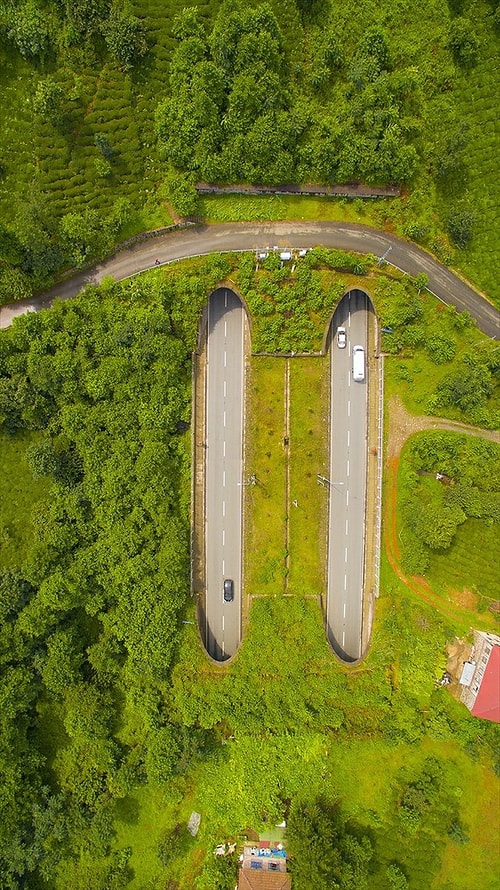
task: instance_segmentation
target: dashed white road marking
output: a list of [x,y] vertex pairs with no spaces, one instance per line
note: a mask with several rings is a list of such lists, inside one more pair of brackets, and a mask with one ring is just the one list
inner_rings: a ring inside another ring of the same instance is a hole
[[223,487],[225,487],[226,481],[226,473],[224,469],[223,471]]
[[223,423],[224,429],[226,426],[226,411],[224,411],[223,414]]
[[349,548],[345,547],[345,562],[349,561],[348,560],[348,549]]
[[343,633],[342,640],[342,644],[344,647],[345,643],[345,631]]
[[225,571],[225,562],[223,558],[222,563],[222,574],[224,577]]
[[225,531],[223,528],[222,533],[222,545],[224,548],[225,544]]
[[224,632],[225,626],[225,618],[223,614],[222,619],[222,629]]
[[227,353],[228,352],[224,351],[224,368],[227,367]]
[[350,430],[348,430],[347,435],[347,446],[349,449],[350,445]]
[[227,382],[228,381],[224,380],[223,387],[223,393],[224,399],[227,395]]
[[224,335],[226,338],[227,334],[227,320],[225,320],[224,323]]
[[347,490],[346,495],[346,506],[348,506],[349,502],[349,490]]
[[349,477],[350,469],[350,463],[348,459],[347,461],[347,477]]
[[346,615],[346,603],[344,603],[343,616],[345,619]]
[[348,534],[348,519],[346,519],[345,524],[345,531],[346,537]]
[[226,512],[226,507],[225,500],[223,500],[222,505],[222,515],[224,519]]
[[347,588],[347,576],[345,573],[344,578],[344,590],[348,589]]
[[223,445],[223,457],[227,456],[226,455],[226,443],[224,440]]

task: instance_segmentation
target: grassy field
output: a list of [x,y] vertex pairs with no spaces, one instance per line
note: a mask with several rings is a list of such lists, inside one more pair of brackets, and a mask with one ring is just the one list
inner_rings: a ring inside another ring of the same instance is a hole
[[284,430],[284,360],[256,357],[251,359],[249,408],[246,421],[247,437],[247,475],[256,474],[257,486],[246,486],[246,514],[247,520],[245,576],[247,592],[252,595],[279,594],[284,591],[285,562],[285,453],[283,444]]
[[289,545],[290,555],[288,593],[300,595],[317,595],[325,591],[327,494],[326,490],[317,484],[316,473],[327,473],[328,451],[327,418],[326,414],[329,359],[298,358],[290,361],[290,498]]
[[[468,416],[457,407],[449,405],[445,408],[434,407],[434,395],[441,380],[447,376],[460,360],[474,352],[477,359],[491,354],[490,349],[493,344],[474,325],[461,330],[456,321],[456,317],[428,293],[421,293],[422,318],[417,323],[423,326],[424,335],[418,344],[404,346],[397,355],[387,355],[384,368],[386,395],[399,394],[409,412],[416,415],[435,414],[466,422]],[[483,416],[479,410],[471,420],[477,425],[498,429],[500,414],[500,390],[494,375],[492,391],[487,401]],[[432,352],[431,345],[434,340],[451,344],[453,355],[449,360],[436,360],[436,352]],[[391,335],[383,335],[382,349],[391,348]],[[373,300],[376,310],[381,309],[375,285]]]
[[34,480],[27,464],[25,455],[26,449],[38,437],[26,433],[13,435],[1,431],[0,436],[0,568],[10,568],[16,566],[21,566],[33,541],[33,534],[31,522],[32,511],[36,502],[47,495],[49,485],[46,479]]
[[[251,361],[251,381],[249,414],[247,476],[255,472],[258,485],[246,487],[247,501],[246,585],[249,594],[270,595],[285,592],[297,595],[318,595],[323,591],[326,532],[325,528],[327,504],[324,489],[317,484],[316,474],[326,472],[328,447],[323,406],[327,404],[326,379],[327,362],[323,359],[298,358],[290,361],[290,414],[289,423],[290,483],[289,502],[286,504],[286,449],[284,445],[284,405],[285,359],[253,357]],[[286,517],[287,511],[289,515],[289,554],[288,577],[285,589]]]
[[382,199],[378,200],[319,198],[300,196],[267,196],[233,195],[211,196],[207,195],[200,198],[200,213],[209,222],[267,221],[296,220],[343,221],[357,223],[374,224],[373,206],[382,203]]

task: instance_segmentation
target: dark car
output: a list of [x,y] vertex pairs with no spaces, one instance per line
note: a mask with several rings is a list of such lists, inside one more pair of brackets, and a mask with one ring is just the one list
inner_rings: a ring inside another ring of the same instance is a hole
[[232,602],[234,598],[234,583],[232,579],[225,579],[223,586],[223,598],[225,602]]

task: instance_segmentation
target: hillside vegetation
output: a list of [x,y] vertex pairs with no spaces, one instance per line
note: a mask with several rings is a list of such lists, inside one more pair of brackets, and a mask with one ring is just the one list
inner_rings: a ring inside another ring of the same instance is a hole
[[125,7],[105,0],[62,3],[4,0],[0,5],[2,116],[0,123],[0,301],[17,299],[46,284],[62,266],[82,264],[109,251],[125,235],[171,222],[166,199],[182,214],[200,211],[193,186],[195,180],[284,182],[361,180],[403,185],[403,197],[364,211],[375,225],[388,226],[424,244],[446,262],[453,261],[493,297],[497,296],[494,216],[500,202],[495,107],[498,90],[497,40],[498,12],[485,0],[433,0],[424,5],[368,0],[362,10],[356,2],[289,0],[272,3],[199,3],[184,11],[179,1],[134,0]]
[[[286,281],[273,259],[257,274],[244,255],[210,257],[152,272],[123,283],[108,282],[48,311],[21,317],[0,334],[0,407],[6,471],[18,478],[15,525],[10,505],[2,506],[0,551],[1,669],[0,750],[0,873],[6,890],[165,890],[233,890],[237,860],[211,855],[216,843],[288,818],[296,887],[308,890],[308,875],[318,875],[314,890],[378,888],[464,890],[478,882],[491,889],[498,857],[494,812],[498,796],[497,727],[474,719],[435,683],[445,667],[444,645],[455,629],[438,612],[411,596],[385,562],[373,639],[366,662],[349,672],[329,652],[317,602],[319,553],[317,523],[298,511],[291,537],[291,596],[283,597],[282,484],[272,492],[274,523],[255,510],[253,531],[262,571],[252,576],[253,603],[242,649],[229,668],[209,663],[202,648],[189,595],[189,555],[191,352],[196,342],[199,317],[209,292],[223,280],[236,279],[255,310],[261,341],[272,343],[282,315],[291,347],[315,342],[342,290],[333,267],[352,269],[359,257],[314,250]],[[421,461],[417,445],[411,453],[415,468],[434,473],[438,466],[458,483],[445,494],[434,480],[408,486],[406,512],[424,507],[416,555],[425,557],[429,527],[445,535],[474,521],[498,527],[498,482],[493,477],[496,450],[478,445],[462,457],[446,438],[437,438],[432,461]],[[390,279],[379,269],[379,278],[350,274],[352,282],[372,284],[379,311],[395,325],[394,364],[408,351],[416,363],[431,343],[438,323],[413,281]],[[305,486],[303,466],[324,460],[318,433],[322,416],[320,359],[308,358],[291,374],[293,454],[291,477]],[[454,311],[446,310],[446,336],[462,355],[482,336]],[[482,395],[481,416],[494,421],[496,408],[494,351],[480,354],[492,388]],[[253,363],[253,401],[265,405],[272,359]],[[265,429],[270,457],[283,450],[279,408]],[[318,301],[310,315],[294,310],[308,282]],[[405,310],[417,313],[420,333],[403,342]],[[202,826],[196,841],[185,830],[191,810],[202,812]],[[300,536],[316,542],[299,579]],[[299,374],[308,375],[315,400],[295,397]],[[462,418],[478,407],[466,403],[450,408]],[[488,827],[482,817],[484,800],[491,801]],[[484,615],[481,626],[494,627],[494,616]],[[268,435],[273,422],[280,427],[279,437]],[[446,377],[451,357],[436,372]],[[282,303],[274,300],[278,281]]]

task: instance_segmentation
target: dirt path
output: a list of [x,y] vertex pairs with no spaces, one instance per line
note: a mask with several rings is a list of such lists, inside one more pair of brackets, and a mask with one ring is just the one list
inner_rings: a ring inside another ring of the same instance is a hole
[[388,420],[387,457],[388,461],[399,457],[400,452],[407,438],[417,432],[427,430],[445,430],[460,433],[465,433],[470,435],[487,439],[500,444],[500,431],[486,430],[478,427],[443,418],[424,416],[415,416],[408,413],[401,400],[394,396],[389,400]]
[[500,432],[487,430],[442,418],[410,415],[399,398],[393,396],[389,401],[386,471],[387,484],[384,509],[385,547],[389,561],[395,573],[404,584],[421,599],[438,610],[453,622],[463,618],[464,612],[469,611],[461,602],[445,602],[442,597],[433,591],[427,580],[421,576],[406,576],[400,566],[400,551],[398,538],[396,509],[397,499],[397,480],[400,452],[407,439],[416,432],[427,430],[446,430],[481,437],[500,444]]

